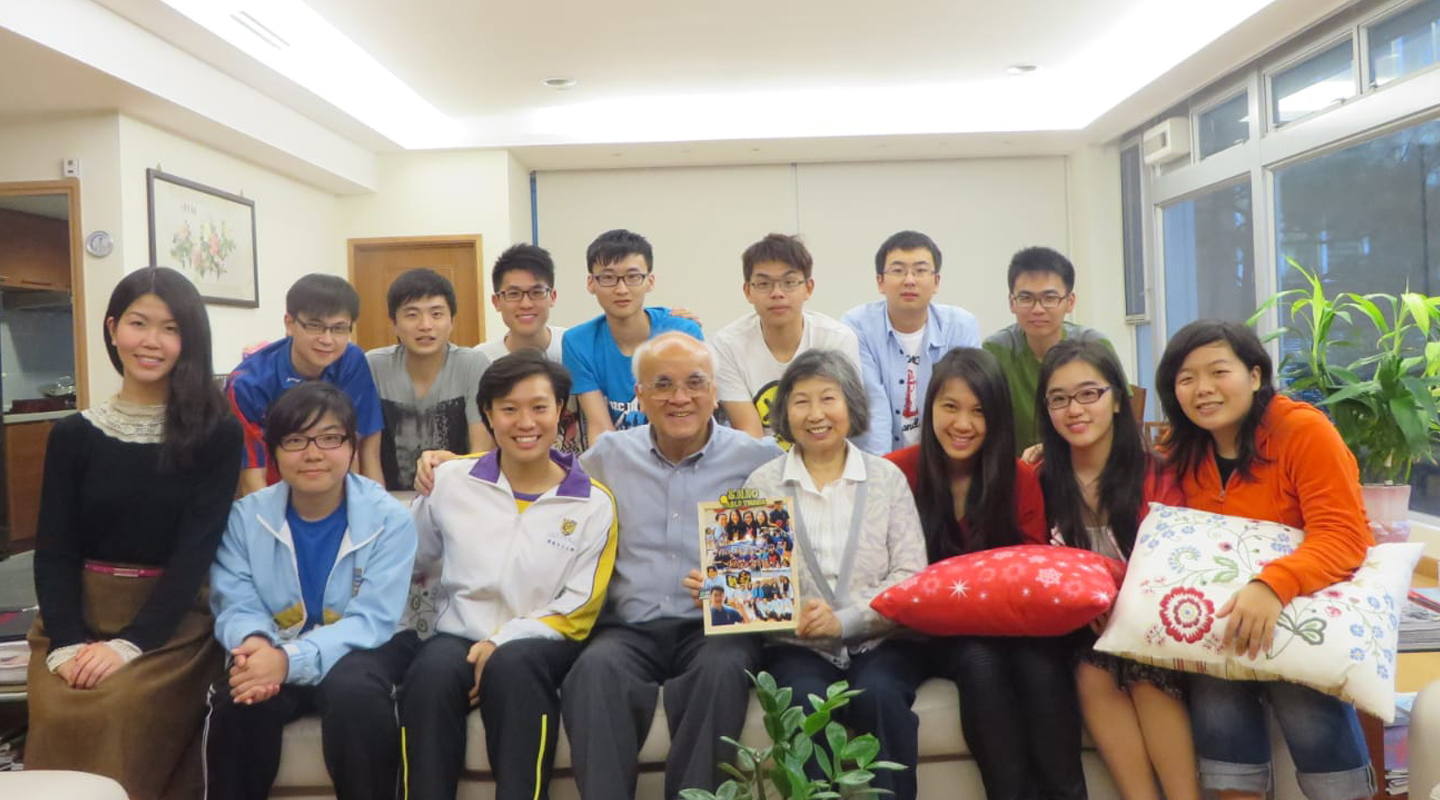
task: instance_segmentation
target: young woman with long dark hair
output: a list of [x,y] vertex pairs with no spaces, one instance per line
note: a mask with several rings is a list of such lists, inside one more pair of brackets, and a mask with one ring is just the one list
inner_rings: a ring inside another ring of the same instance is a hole
[[[998,547],[1047,541],[1043,497],[1034,468],[1017,460],[1011,398],[996,357],[978,348],[954,348],[935,364],[925,397],[920,444],[887,455],[907,475],[915,492],[930,561]],[[1069,660],[1069,645],[1064,638],[962,636],[933,639],[930,644],[931,672],[955,681],[961,694],[961,728],[981,773],[988,800],[1021,800],[1027,798],[1086,798],[1086,789],[1080,758],[1080,717]]]
[[[1225,625],[1224,642],[1253,657],[1272,643],[1278,615],[1288,601],[1349,578],[1373,543],[1362,503],[1357,463],[1332,424],[1319,409],[1275,393],[1272,361],[1254,331],[1241,324],[1204,319],[1185,326],[1172,337],[1156,369],[1156,385],[1170,428],[1167,454],[1179,477],[1187,506],[1201,510],[1277,522],[1304,530],[1304,539],[1293,553],[1272,560],[1216,613]],[[1342,700],[1294,683],[1226,680],[1198,674],[1191,679],[1191,714],[1202,787],[1228,799],[1263,797],[1270,784],[1271,759],[1265,709],[1268,704],[1278,718],[1297,769],[1300,786],[1310,800],[1352,800],[1374,794],[1370,760],[1354,708]]]
[[[1061,342],[1048,351],[1040,369],[1036,406],[1045,417],[1038,428],[1045,455],[1039,470],[1052,537],[1057,543],[1086,549],[1127,562],[1150,501],[1179,505],[1184,499],[1170,474],[1148,449],[1125,395],[1128,382],[1114,353],[1103,344],[1075,339]],[[1096,651],[1091,646],[1105,621],[1096,619],[1079,647],[1075,676],[1082,714],[1100,753],[1123,796],[1132,800],[1159,800],[1161,784],[1167,800],[1199,800],[1189,716],[1185,703],[1183,675]]]
[[132,798],[193,797],[201,793],[198,743],[206,688],[219,673],[222,654],[213,639],[213,620],[201,589],[224,529],[240,470],[242,431],[212,378],[210,329],[204,305],[195,287],[174,269],[148,267],[128,274],[113,290],[104,318],[104,340],[111,362],[122,377],[119,393],[56,424],[48,440],[35,559],[35,580],[41,615],[30,635],[32,654],[28,678],[30,726],[26,750],[26,768],[79,770],[106,775],[120,781]]

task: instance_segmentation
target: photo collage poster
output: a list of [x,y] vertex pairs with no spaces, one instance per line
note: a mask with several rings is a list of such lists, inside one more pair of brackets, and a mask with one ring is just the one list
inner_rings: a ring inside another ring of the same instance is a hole
[[715,634],[794,630],[796,612],[800,605],[794,562],[794,542],[789,499],[764,499],[753,488],[729,491],[719,502],[699,503],[701,570],[704,577],[701,594],[706,634]]

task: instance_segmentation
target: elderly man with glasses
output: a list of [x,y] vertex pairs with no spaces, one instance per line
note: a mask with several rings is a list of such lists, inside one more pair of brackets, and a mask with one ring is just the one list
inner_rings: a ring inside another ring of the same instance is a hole
[[1114,353],[1113,346],[1100,331],[1064,320],[1075,306],[1075,270],[1068,258],[1053,249],[1038,246],[1022,249],[1013,256],[1008,269],[1009,303],[1016,322],[987,337],[982,346],[996,356],[1008,380],[1014,414],[1017,449],[1026,450],[1027,461],[1038,456],[1038,448],[1030,449],[1040,441],[1036,418],[1036,397],[1041,361],[1050,348],[1062,340],[1099,341]]
[[601,437],[580,460],[587,473],[612,489],[619,515],[618,545],[606,606],[588,642],[562,686],[562,715],[570,741],[577,784],[585,800],[612,800],[635,797],[639,749],[649,733],[661,685],[670,738],[662,796],[673,799],[685,787],[715,788],[724,776],[716,768],[735,754],[719,737],[739,737],[748,702],[749,684],[744,671],[757,666],[760,644],[751,634],[705,637],[702,616],[690,590],[700,588],[697,504],[741,487],[754,468],[782,454],[771,439],[758,439],[713,422],[717,393],[711,355],[701,341],[672,331],[639,345],[634,355],[637,399],[650,424]]

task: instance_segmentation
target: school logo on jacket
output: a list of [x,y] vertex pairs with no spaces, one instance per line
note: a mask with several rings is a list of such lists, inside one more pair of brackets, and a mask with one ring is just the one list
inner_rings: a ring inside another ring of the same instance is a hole
[[574,533],[577,528],[577,523],[575,520],[568,518],[564,518],[561,525],[561,530],[562,534],[568,537]]

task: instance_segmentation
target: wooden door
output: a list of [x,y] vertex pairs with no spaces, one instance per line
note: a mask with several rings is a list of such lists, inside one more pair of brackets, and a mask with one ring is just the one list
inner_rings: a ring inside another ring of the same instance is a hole
[[432,269],[449,280],[455,288],[457,305],[451,341],[457,345],[469,347],[484,341],[483,284],[478,266],[482,263],[481,236],[475,235],[446,237],[392,237],[349,240],[349,278],[361,297],[361,313],[353,341],[365,350],[396,343],[391,333],[386,300],[388,288],[395,278],[407,270],[422,267]]

